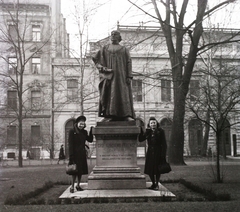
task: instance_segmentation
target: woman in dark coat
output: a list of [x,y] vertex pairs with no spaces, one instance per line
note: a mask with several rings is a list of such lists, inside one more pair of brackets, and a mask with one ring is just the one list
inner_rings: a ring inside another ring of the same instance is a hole
[[60,160],[64,160],[64,164],[65,162],[65,157],[63,145],[62,144],[59,152],[59,158],[57,163],[58,165]]
[[148,146],[146,156],[144,173],[148,175],[149,175],[150,178],[152,182],[151,188],[150,186],[149,189],[158,190],[159,188],[158,184],[160,179],[160,173],[158,167],[161,163],[162,164],[166,162],[166,153],[167,147],[164,130],[163,129],[159,127],[159,123],[157,121],[154,117],[150,117],[148,124],[148,127],[144,133],[142,129],[138,139],[139,139],[140,142],[147,140]]
[[73,193],[74,191],[74,184],[77,176],[77,183],[76,190],[78,191],[82,191],[82,188],[80,187],[81,175],[88,174],[87,155],[86,157],[85,143],[86,141],[91,142],[93,141],[92,128],[92,126],[88,136],[88,132],[84,129],[86,126],[85,122],[87,117],[83,116],[79,116],[76,120],[74,126],[74,128],[69,131],[69,164],[76,164],[77,166],[78,173],[76,175],[72,175],[72,185],[69,192]]

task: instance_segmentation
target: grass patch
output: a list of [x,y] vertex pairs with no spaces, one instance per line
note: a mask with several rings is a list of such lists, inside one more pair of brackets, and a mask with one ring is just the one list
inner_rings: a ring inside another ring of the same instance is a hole
[[163,180],[160,180],[161,183],[179,183],[180,181],[180,179],[167,179]]
[[231,200],[231,195],[228,193],[215,193],[212,189],[208,189],[198,186],[198,185],[191,182],[187,181],[184,179],[180,179],[179,182],[185,186],[187,188],[192,190],[193,191],[204,195],[208,201],[227,201]]
[[[48,191],[56,185],[69,185],[69,182],[65,181],[58,181],[54,183],[48,180],[42,187],[35,190],[26,194],[22,194],[18,196],[14,197],[7,197],[4,203],[6,205],[44,205],[67,204],[77,204],[86,203],[89,201],[84,201],[77,199],[66,199],[62,200],[57,197],[52,198],[48,198],[42,197],[43,193]],[[230,194],[226,193],[216,193],[211,189],[206,189],[184,179],[167,179],[160,182],[166,184],[181,184],[189,190],[203,195],[205,197],[203,198],[189,196],[185,196],[186,192],[181,192],[177,194],[177,201],[187,201],[191,202],[196,201],[227,201],[231,200]],[[95,198],[92,203],[118,203],[117,199],[111,198],[101,199]],[[125,199],[124,203],[125,202],[137,202],[130,199]],[[165,201],[168,201],[167,197]],[[163,200],[164,202],[164,197]],[[149,200],[144,200],[147,201]]]
[[28,200],[32,198],[36,198],[39,195],[48,190],[54,186],[54,183],[50,181],[48,181],[42,186],[44,187],[38,188],[35,190],[26,194],[22,194],[18,196],[14,197],[7,197],[5,201],[4,202],[5,205],[18,205],[35,204],[43,204],[45,202],[44,199],[41,199],[35,200],[32,202],[28,202]]

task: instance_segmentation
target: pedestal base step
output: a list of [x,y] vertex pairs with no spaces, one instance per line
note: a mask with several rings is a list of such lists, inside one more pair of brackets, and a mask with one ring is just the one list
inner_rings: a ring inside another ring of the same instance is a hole
[[139,172],[117,172],[113,173],[105,172],[92,172],[88,177],[88,188],[91,189],[140,189],[145,188],[146,184],[145,175],[144,175]]
[[88,179],[88,188],[91,189],[106,189],[104,190],[111,189],[142,189],[146,187],[146,183],[144,175],[142,178],[121,178],[113,178],[110,180],[109,178],[107,179],[102,178],[94,179],[91,180],[91,178]]
[[153,202],[160,201],[172,201],[176,200],[176,196],[161,184],[159,182],[159,190],[157,191],[147,189],[147,187],[150,187],[151,183],[147,182],[145,185],[144,189],[122,189],[100,190],[90,190],[88,187],[88,183],[81,183],[81,187],[85,190],[81,191],[75,191],[74,193],[70,193],[70,187],[67,188],[64,192],[59,198],[62,199],[62,203],[64,204],[64,202],[69,203],[70,200],[72,204],[77,203],[104,203],[127,202],[142,202],[155,201]]

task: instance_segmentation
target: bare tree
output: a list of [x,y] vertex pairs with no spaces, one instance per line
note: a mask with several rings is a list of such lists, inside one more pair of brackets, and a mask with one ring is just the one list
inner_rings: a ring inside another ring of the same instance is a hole
[[[8,98],[4,98],[4,106],[5,116],[11,118],[11,122],[17,121],[18,131],[17,136],[19,154],[18,155],[18,163],[19,167],[23,166],[22,160],[23,136],[23,121],[32,111],[32,107],[34,106],[36,112],[43,108],[45,108],[49,101],[47,98],[41,101],[35,102],[38,105],[31,105],[28,95],[28,93],[32,88],[40,86],[41,87],[45,85],[41,81],[37,80],[32,84],[27,82],[27,74],[32,74],[29,72],[29,64],[31,61],[34,66],[33,58],[38,58],[42,53],[46,53],[50,54],[51,47],[50,44],[50,40],[53,34],[43,34],[42,38],[40,41],[37,33],[31,37],[29,31],[32,25],[31,21],[34,21],[35,12],[31,9],[31,5],[19,1],[9,2],[1,0],[1,18],[0,33],[1,51],[0,58],[2,63],[0,72],[1,80],[1,88],[6,93],[7,89],[11,88],[12,95],[8,94]],[[45,28],[45,32],[53,32],[49,24],[49,26]],[[37,72],[39,67],[36,65],[32,71]],[[31,42],[32,39],[39,42]],[[47,93],[50,90],[46,89]],[[40,79],[44,81],[44,78]]]
[[[218,47],[218,53],[220,50],[220,57],[211,62],[210,67],[206,67],[206,69],[201,70],[203,76],[201,79],[201,85],[198,98],[195,99],[195,101],[187,101],[187,106],[196,116],[200,120],[206,125],[207,125],[214,131],[216,138],[216,156],[217,154],[216,163],[216,176],[217,182],[222,182],[223,178],[220,171],[220,154],[226,159],[225,138],[224,131],[234,125],[239,124],[238,118],[239,111],[237,106],[239,105],[240,101],[239,94],[240,96],[240,77],[238,63],[236,58],[229,57],[232,51],[227,53],[227,58],[222,56],[221,49],[227,47]],[[206,119],[206,115],[210,117]],[[232,45],[230,43],[230,50]],[[231,119],[231,122],[227,121]]]
[[[54,80],[53,84],[54,96],[54,111],[60,112],[70,105],[74,106],[75,110],[80,110],[86,107],[84,110],[89,110],[92,104],[95,108],[95,104],[90,103],[97,99],[98,90],[95,83],[97,77],[96,74],[95,68],[92,67],[91,63],[85,61],[84,71],[88,71],[83,80],[81,80],[82,74],[81,76],[80,67],[77,58],[70,58],[65,60],[65,64],[67,60],[69,64],[64,66],[55,64],[54,71]],[[90,104],[86,104],[87,101]],[[58,59],[53,60],[57,61]],[[81,103],[82,101],[82,107]]]
[[[185,164],[183,159],[184,145],[184,122],[186,98],[189,89],[189,85],[197,57],[206,49],[212,48],[217,45],[229,42],[236,42],[240,40],[235,37],[239,32],[230,34],[230,36],[225,38],[221,41],[208,43],[201,42],[203,33],[204,33],[203,24],[204,19],[228,4],[236,1],[233,0],[227,0],[207,10],[207,0],[198,0],[196,6],[196,11],[194,21],[186,26],[185,23],[186,14],[191,10],[188,10],[189,0],[183,0],[179,11],[177,8],[177,4],[175,0],[171,0],[159,1],[153,0],[149,3],[155,11],[155,15],[151,14],[142,7],[138,6],[133,1],[127,0],[153,19],[159,22],[161,31],[163,31],[170,59],[174,94],[174,108],[172,128],[172,134],[169,149],[169,161],[173,164]],[[190,41],[189,48],[183,50],[183,44],[186,39]],[[165,9],[164,15],[161,9],[160,11],[160,6]]]
[[[75,99],[75,103],[78,100],[80,108],[80,114],[84,115],[84,111],[90,108],[84,108],[85,102],[93,98],[98,97],[93,93],[97,93],[97,89],[93,90],[94,89],[89,89],[91,81],[88,76],[93,77],[95,74],[92,72],[96,70],[91,67],[88,55],[89,43],[89,28],[91,24],[92,18],[97,11],[98,8],[105,4],[104,2],[102,3],[96,0],[92,0],[88,1],[84,0],[82,1],[72,0],[72,4],[70,9],[71,11],[69,15],[69,19],[75,27],[75,35],[71,38],[73,38],[74,47],[69,49],[70,55],[77,61],[75,61],[78,66],[71,67],[78,73],[78,89],[77,89],[79,97]],[[90,86],[94,86],[93,84]]]
[[[69,47],[62,43],[63,47],[69,52],[71,58],[64,59],[64,62],[59,58],[55,58],[53,64],[53,77],[52,81],[53,101],[52,119],[54,123],[54,117],[61,115],[62,111],[71,109],[73,114],[77,112],[83,115],[86,111],[95,110],[96,106],[95,102],[96,102],[98,95],[98,89],[95,82],[97,77],[97,72],[90,61],[90,57],[88,57],[89,33],[88,29],[91,23],[93,15],[102,4],[95,0],[82,1],[70,0],[69,9],[67,18],[71,27],[71,32],[70,36],[71,40],[74,45]],[[66,146],[66,151],[69,149]],[[62,65],[63,62],[66,65]]]

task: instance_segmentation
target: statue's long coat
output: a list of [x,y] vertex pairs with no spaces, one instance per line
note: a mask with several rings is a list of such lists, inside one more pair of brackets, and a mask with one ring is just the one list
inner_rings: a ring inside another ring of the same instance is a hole
[[133,106],[133,100],[132,95],[131,86],[126,83],[127,78],[132,78],[132,67],[131,58],[129,52],[127,48],[118,44],[116,45],[108,44],[98,51],[96,55],[92,60],[97,64],[112,70],[112,72],[106,73],[102,73],[101,70],[99,74],[100,78],[99,89],[100,94],[99,107],[99,116],[102,117],[135,117]]

